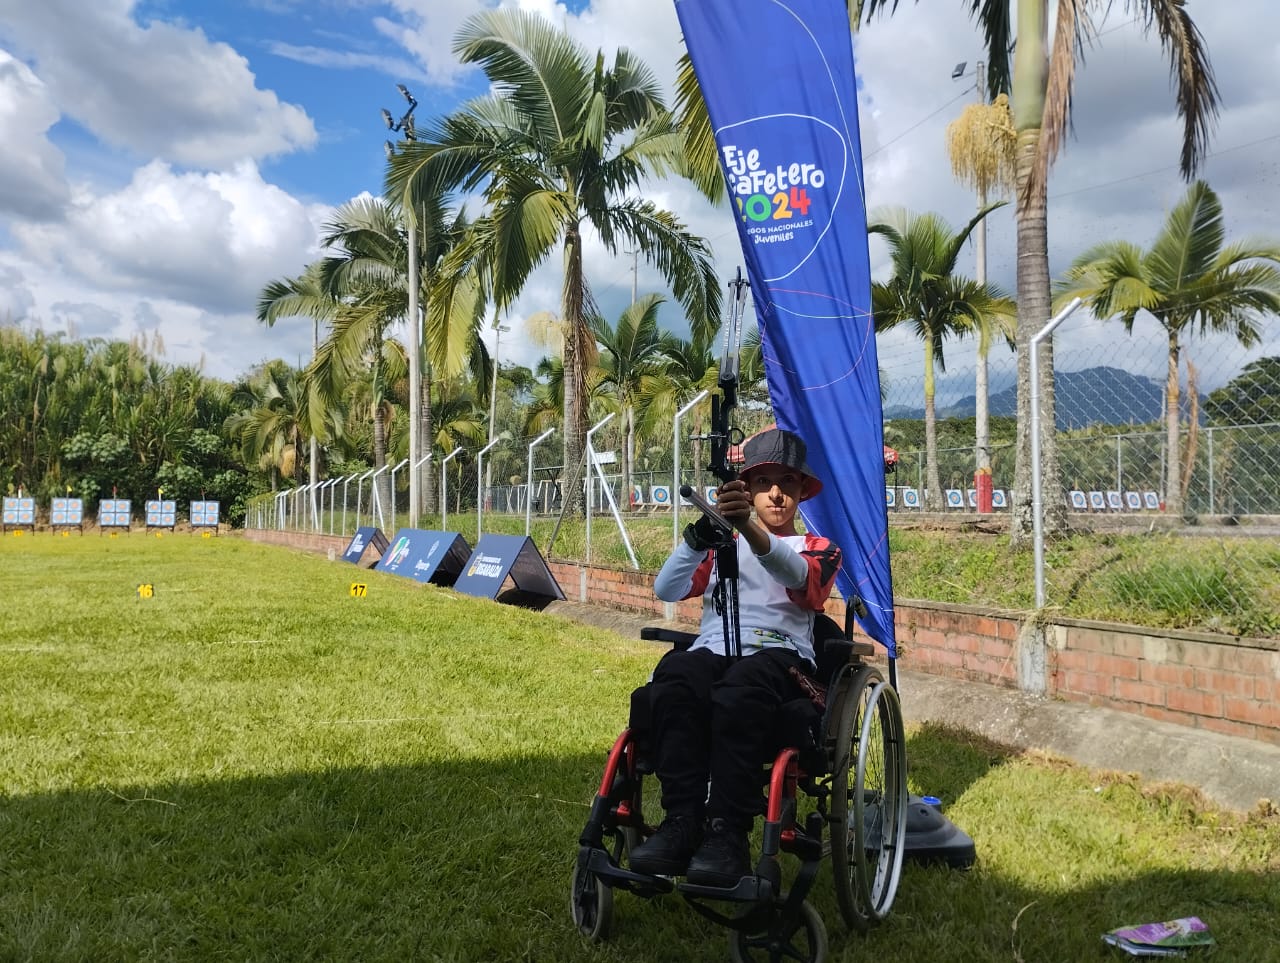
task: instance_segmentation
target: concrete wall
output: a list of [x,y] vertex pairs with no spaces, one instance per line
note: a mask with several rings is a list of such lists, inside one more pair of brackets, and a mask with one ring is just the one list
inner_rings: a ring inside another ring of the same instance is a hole
[[[1154,719],[1280,745],[1280,641],[1058,618],[1033,621],[1027,613],[1005,612],[979,607],[898,599],[895,606],[900,668],[934,675],[1035,692],[1060,699],[1121,710]],[[651,614],[657,622],[665,618],[665,606],[652,595],[653,574],[552,559],[548,565],[569,600]],[[294,532],[254,531],[243,533],[251,539],[317,552],[341,554],[350,539]],[[694,627],[700,618],[700,602],[693,600],[678,605],[674,620]],[[843,624],[845,603],[832,598],[827,612]]]

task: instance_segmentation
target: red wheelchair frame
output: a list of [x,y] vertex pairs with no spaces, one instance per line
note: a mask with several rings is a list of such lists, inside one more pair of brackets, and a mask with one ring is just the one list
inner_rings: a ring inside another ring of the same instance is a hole
[[[865,658],[875,651],[870,643],[850,641],[828,618],[819,617],[820,677],[828,679],[825,710],[804,699],[783,706],[781,730],[797,738],[780,750],[768,770],[768,792],[760,855],[753,872],[730,887],[710,887],[634,872],[626,866],[630,851],[653,832],[643,813],[643,779],[652,772],[644,755],[644,731],[625,728],[613,745],[587,822],[580,836],[570,899],[571,916],[580,932],[591,940],[606,940],[611,928],[614,890],[624,890],[645,899],[678,891],[701,915],[731,929],[731,958],[736,961],[796,959],[822,963],[828,950],[825,924],[807,899],[825,858],[831,856],[838,906],[847,925],[861,932],[885,918],[892,904],[903,862],[907,801],[904,727],[896,692]],[[694,635],[646,629],[645,637],[688,646]],[[783,852],[797,856],[800,866],[784,890]],[[798,822],[800,793],[813,798],[816,808]],[[723,912],[714,903],[732,904],[737,911]]]

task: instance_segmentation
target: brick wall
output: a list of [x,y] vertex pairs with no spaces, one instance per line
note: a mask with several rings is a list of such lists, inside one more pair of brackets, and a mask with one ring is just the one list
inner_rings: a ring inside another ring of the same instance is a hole
[[[1042,623],[1048,647],[1047,696],[1130,712],[1153,719],[1280,744],[1280,640],[1246,638],[1057,618]],[[968,606],[898,599],[895,606],[900,668],[1016,689],[1019,646],[1031,627],[1025,614]],[[568,599],[653,615],[656,621],[664,619],[666,606],[652,595],[653,574],[552,559],[548,565]],[[293,532],[253,531],[244,534],[254,540],[340,555],[350,539]],[[694,627],[700,619],[700,602],[692,599],[677,605],[675,621]],[[840,599],[831,599],[826,612],[842,624],[846,607]]]

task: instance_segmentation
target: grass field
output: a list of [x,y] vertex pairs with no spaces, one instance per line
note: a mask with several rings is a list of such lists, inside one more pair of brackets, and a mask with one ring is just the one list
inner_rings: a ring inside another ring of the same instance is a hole
[[[604,631],[233,538],[150,537],[0,538],[0,960],[363,960],[713,961],[727,959],[727,939],[672,896],[652,903],[618,895],[615,940],[597,947],[581,942],[567,916],[567,882],[576,843],[608,746],[625,720],[627,693],[645,679],[657,653]],[[978,841],[979,863],[968,873],[908,868],[891,919],[866,938],[844,932],[825,871],[813,900],[830,927],[833,960],[1072,961],[1110,958],[1098,936],[1120,924],[1193,915],[1206,919],[1219,940],[1218,960],[1280,960],[1280,816],[1215,813],[1186,790],[1161,788],[1002,748],[959,732],[913,728],[909,745],[912,789],[943,797],[949,814]],[[364,599],[348,594],[357,576],[369,586]]]

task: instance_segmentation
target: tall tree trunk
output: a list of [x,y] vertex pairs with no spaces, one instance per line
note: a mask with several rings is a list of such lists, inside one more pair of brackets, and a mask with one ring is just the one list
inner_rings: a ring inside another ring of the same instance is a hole
[[931,336],[926,336],[925,341],[924,407],[927,487],[928,491],[927,506],[929,511],[944,511],[946,507],[943,495],[938,466],[935,397],[934,356],[933,345]]
[[625,435],[622,456],[622,488],[624,504],[624,511],[631,512],[633,508],[631,495],[633,486],[632,479],[634,456],[634,442],[635,438],[634,417],[634,410],[631,405],[627,404],[624,410]]
[[582,466],[587,426],[585,326],[584,311],[585,292],[580,234],[576,225],[567,230],[564,248],[564,275],[562,293],[562,315],[565,326],[563,352],[564,404],[564,504],[566,513],[581,514],[585,508],[583,494],[578,481],[588,477]]
[[[385,417],[381,404],[373,406],[373,432],[374,466],[375,470],[380,470],[386,466],[386,434]],[[384,517],[389,513],[393,514],[393,505],[388,500],[390,492],[389,479],[385,471],[374,480],[378,491],[378,497]]]
[[[975,469],[989,471],[991,466],[989,419],[989,386],[988,355],[991,337],[988,324],[977,331],[977,351],[975,381]],[[987,280],[986,261],[986,217],[977,225],[976,246],[976,265],[975,278],[980,285],[985,285]],[[979,197],[979,211],[987,204],[987,197],[984,190]]]
[[438,460],[433,452],[434,436],[434,425],[431,404],[432,382],[433,378],[432,369],[428,363],[421,366],[419,411],[420,417],[419,448],[419,460],[432,453],[432,459],[424,463],[419,470],[421,474],[420,492],[426,511],[434,511],[439,515],[441,506],[437,505],[436,487],[434,482]]
[[[1017,412],[1017,444],[1011,519],[1011,546],[1025,549],[1031,542],[1034,529],[1032,497],[1030,363],[1031,340],[1050,318],[1051,304],[1047,244],[1047,185],[1044,179],[1033,179],[1040,149],[1047,80],[1047,0],[1018,0],[1017,45],[1014,64],[1013,111],[1018,134],[1016,164],[1017,210],[1017,324],[1016,341],[1018,352]],[[1045,534],[1062,533],[1067,526],[1058,467],[1052,348],[1047,342],[1041,344],[1039,357],[1042,490]]]
[[1175,517],[1181,517],[1183,503],[1181,482],[1179,477],[1180,467],[1179,403],[1180,399],[1178,327],[1170,323],[1168,330],[1168,370],[1166,388],[1167,476],[1165,486],[1166,510]]

